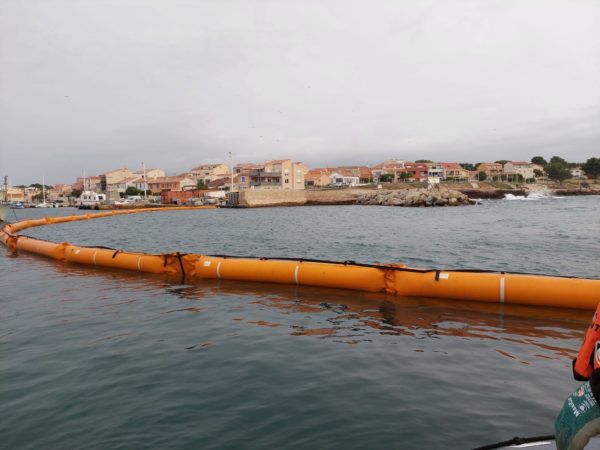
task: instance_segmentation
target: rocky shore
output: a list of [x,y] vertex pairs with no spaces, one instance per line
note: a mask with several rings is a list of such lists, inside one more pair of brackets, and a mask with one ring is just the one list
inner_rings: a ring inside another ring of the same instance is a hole
[[591,195],[600,195],[600,189],[591,189],[587,188],[581,189],[570,189],[556,189],[553,191],[554,195],[563,196],[570,196]]
[[466,195],[472,199],[500,199],[504,198],[506,194],[509,194],[523,196],[527,196],[529,192],[527,190],[519,189],[514,189],[510,190],[502,189],[487,190],[479,189],[461,189],[460,192]]
[[452,206],[458,206],[474,204],[475,202],[469,199],[467,195],[455,190],[440,188],[435,188],[431,189],[423,188],[418,189],[390,190],[383,191],[369,192],[362,195],[357,198],[356,204],[413,207]]
[[368,188],[283,190],[248,190],[239,192],[239,203],[233,206],[242,208],[251,207],[295,206],[316,205],[377,205],[427,207],[432,206],[456,206],[474,204],[481,199],[504,199],[507,193],[516,196],[528,196],[599,195],[600,191],[597,187],[591,188],[576,189],[572,186],[524,184],[514,186],[506,185],[498,188],[487,183],[457,183],[452,185],[442,185],[431,188],[409,184],[386,187],[382,189]]

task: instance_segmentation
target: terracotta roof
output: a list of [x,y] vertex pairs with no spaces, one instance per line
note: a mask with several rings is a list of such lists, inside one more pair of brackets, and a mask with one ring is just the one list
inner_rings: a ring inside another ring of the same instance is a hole
[[103,175],[106,175],[111,174],[115,172],[124,171],[130,171],[126,168],[118,168],[120,169],[115,169],[108,171],[104,172]]
[[478,168],[481,167],[502,167],[502,164],[496,163],[481,163],[478,167]]
[[372,174],[371,169],[365,166],[361,166],[358,168],[359,172],[359,177],[363,179],[371,179],[373,175]]
[[354,171],[353,169],[345,168],[339,168],[339,169],[335,171],[341,175],[348,177],[359,177],[359,174]]
[[207,186],[210,188],[222,186],[226,185],[231,182],[231,178],[229,177],[223,177],[219,178],[209,182]]
[[265,165],[274,164],[280,164],[285,162],[292,161],[289,159],[285,159],[281,160],[273,160],[267,161],[266,160]]
[[235,169],[244,170],[252,170],[264,168],[264,165],[253,163],[242,163],[235,166],[234,167],[234,171]]
[[148,180],[148,183],[159,183],[176,182],[181,181],[186,179],[190,179],[186,176],[167,176],[165,177],[158,177],[151,179]]
[[330,169],[340,172],[341,171],[347,171],[351,172],[354,176],[358,176],[360,178],[372,178],[372,174],[371,170],[366,166],[338,166],[340,167]]
[[518,162],[510,162],[514,165],[524,165],[531,166],[532,164],[528,162],[520,161]]
[[326,177],[328,174],[328,172],[319,170],[311,170],[305,174],[304,177],[305,181],[314,181],[325,175]]
[[460,170],[464,168],[457,163],[447,163],[443,162],[439,164],[445,169],[458,170]]
[[427,164],[423,163],[406,162],[404,164],[406,168],[415,168],[428,169],[428,168]]
[[198,170],[214,169],[214,168],[227,164],[221,163],[217,163],[213,164],[208,164],[200,165],[191,169],[191,171]]

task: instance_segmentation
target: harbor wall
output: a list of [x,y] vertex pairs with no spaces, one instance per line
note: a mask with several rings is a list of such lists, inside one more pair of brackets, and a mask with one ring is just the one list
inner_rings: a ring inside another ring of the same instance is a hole
[[255,207],[281,205],[304,205],[306,202],[304,191],[266,190],[258,190],[253,190],[241,191],[239,194],[239,205],[243,207]]
[[322,190],[300,190],[296,191],[288,190],[258,190],[248,190],[239,192],[239,206],[246,207],[288,206],[340,204],[351,204],[355,203],[357,198],[363,191],[356,189]]

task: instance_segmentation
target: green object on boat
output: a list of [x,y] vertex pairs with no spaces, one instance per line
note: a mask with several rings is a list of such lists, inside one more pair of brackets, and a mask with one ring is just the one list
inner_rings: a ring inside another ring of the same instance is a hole
[[593,394],[589,381],[582,385],[567,398],[555,422],[556,446],[558,450],[576,450],[585,448],[591,437],[600,434],[600,408]]

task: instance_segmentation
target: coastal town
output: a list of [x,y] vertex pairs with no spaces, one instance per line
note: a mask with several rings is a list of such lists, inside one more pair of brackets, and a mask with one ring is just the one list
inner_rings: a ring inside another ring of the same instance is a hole
[[456,189],[464,195],[493,198],[496,194],[513,190],[518,193],[526,192],[533,186],[560,185],[596,194],[596,180],[600,172],[600,158],[591,158],[582,164],[569,163],[556,155],[548,161],[538,155],[529,161],[513,161],[503,160],[475,164],[424,160],[410,161],[390,159],[371,166],[344,166],[311,168],[302,162],[289,159],[270,160],[262,163],[212,163],[200,164],[183,173],[168,175],[162,168],[147,168],[142,164],[139,169],[118,168],[90,176],[83,174],[71,183],[59,183],[52,186],[36,183],[29,185],[10,186],[6,177],[3,191],[4,201],[20,207],[72,206],[87,207],[131,207],[137,204],[184,205],[223,204],[242,206],[262,206],[282,204],[304,204],[367,203],[364,193],[369,189],[397,189],[445,187]]

